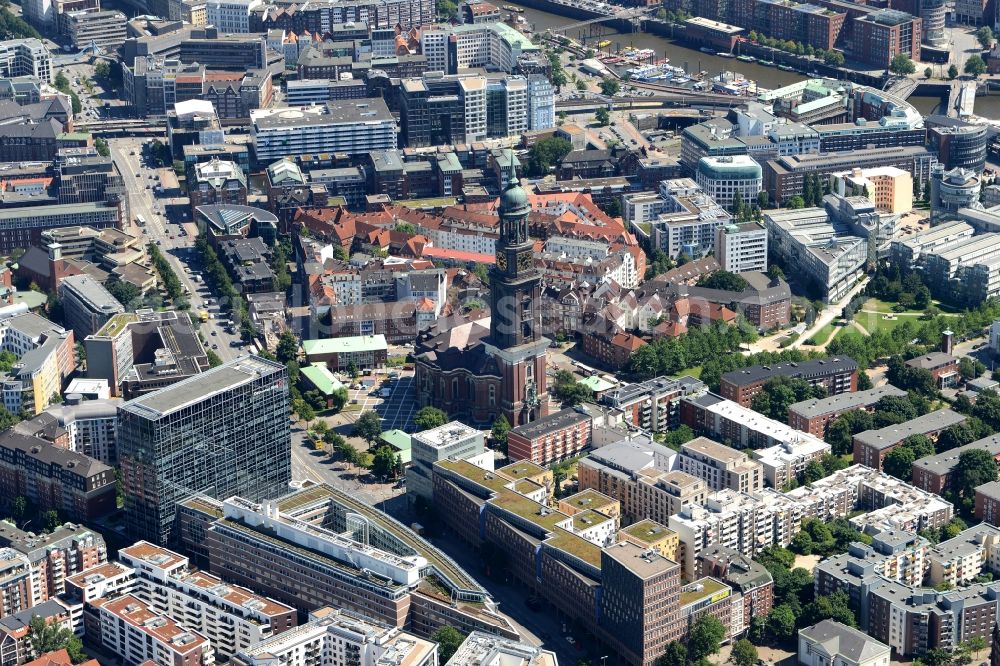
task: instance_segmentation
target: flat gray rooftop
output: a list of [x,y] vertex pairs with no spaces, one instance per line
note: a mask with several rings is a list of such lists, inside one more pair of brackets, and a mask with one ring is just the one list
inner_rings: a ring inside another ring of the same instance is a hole
[[254,356],[237,359],[128,402],[121,409],[135,413],[146,418],[155,419],[219,393],[232,389],[282,369],[282,365]]

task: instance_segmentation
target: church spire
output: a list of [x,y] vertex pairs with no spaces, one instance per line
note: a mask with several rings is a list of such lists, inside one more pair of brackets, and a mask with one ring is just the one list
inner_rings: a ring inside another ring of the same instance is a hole
[[508,156],[511,166],[511,174],[507,185],[501,194],[499,203],[500,231],[497,247],[499,249],[524,245],[530,243],[530,238],[528,232],[528,215],[530,211],[530,205],[527,194],[521,186],[516,174],[515,159],[512,149]]

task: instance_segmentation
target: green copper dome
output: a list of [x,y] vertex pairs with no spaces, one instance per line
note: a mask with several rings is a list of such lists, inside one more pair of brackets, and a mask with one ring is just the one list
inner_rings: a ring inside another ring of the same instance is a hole
[[501,194],[500,201],[500,208],[499,212],[501,216],[508,215],[518,215],[523,214],[528,211],[530,207],[527,194],[520,184],[516,176],[510,180],[508,185]]

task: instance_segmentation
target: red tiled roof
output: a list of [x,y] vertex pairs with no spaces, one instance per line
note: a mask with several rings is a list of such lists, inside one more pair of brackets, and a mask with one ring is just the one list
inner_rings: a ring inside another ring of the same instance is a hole
[[631,353],[647,343],[636,335],[624,333],[619,333],[612,338],[611,343],[614,346],[626,349]]

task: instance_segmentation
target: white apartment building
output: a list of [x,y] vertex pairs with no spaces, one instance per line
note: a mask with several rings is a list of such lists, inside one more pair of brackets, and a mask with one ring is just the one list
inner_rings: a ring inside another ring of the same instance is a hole
[[655,218],[648,220],[649,230],[644,230],[639,218],[640,209],[633,207],[632,213],[636,214],[636,221],[631,222],[631,230],[642,236],[648,235],[654,247],[661,249],[674,260],[682,253],[692,258],[700,257],[714,250],[717,229],[730,223],[731,217],[724,207],[708,194],[691,178],[681,178],[660,182],[659,196],[663,203],[658,205],[644,204],[641,209],[644,214],[654,214]]
[[84,454],[109,465],[117,464],[117,408],[124,401],[119,398],[109,399],[85,400],[81,402],[65,402],[47,407],[44,413],[55,418],[58,424],[67,431],[70,439],[70,450]]
[[[384,101],[379,98],[335,101],[323,106],[292,108],[259,109],[251,111],[251,132],[257,160],[267,162],[302,154],[335,153],[339,152],[353,155],[381,150],[394,150],[397,146],[397,132],[396,123]],[[484,137],[486,124],[485,113],[485,82],[483,82],[479,97],[479,119],[467,112],[467,122],[478,123]]]
[[544,252],[554,254],[566,259],[575,261],[594,260],[600,260],[609,255],[607,243],[563,236],[554,236],[547,239],[544,244]]
[[[785,493],[769,488],[750,494],[726,490],[707,495],[704,502],[687,504],[678,514],[669,517],[668,527],[678,534],[684,575],[690,579],[695,575],[698,554],[709,545],[723,545],[751,557],[758,551],[771,545],[787,546],[800,530],[802,519],[812,517],[824,521],[846,516],[859,508],[867,512],[851,518],[851,522],[859,531],[867,528],[887,534],[891,532],[912,534],[927,527],[940,527],[952,517],[952,505],[938,497],[863,465],[854,465],[818,481]],[[914,562],[913,558],[906,562],[896,562],[894,566],[899,575]],[[586,472],[583,462],[581,468],[581,482]]]
[[273,637],[252,649],[240,651],[231,662],[236,666],[331,666],[353,664],[357,666],[438,666],[437,644],[352,613],[327,607],[310,612],[309,623]]
[[172,619],[185,629],[197,632],[208,639],[220,657],[227,659],[242,650],[251,649],[274,636],[295,626],[296,610],[292,608],[238,586],[225,583],[219,578],[204,572],[190,570],[188,558],[145,541],[141,541],[119,551],[119,560],[136,571],[135,596],[147,604],[152,611]]
[[60,599],[67,605],[74,633],[80,636],[85,635],[87,622],[85,615],[93,619],[95,616],[89,604],[100,599],[132,594],[135,587],[135,571],[117,562],[107,562],[66,578],[65,593]]
[[[38,78],[42,82],[49,83],[53,82],[53,72],[50,52],[40,40],[32,38],[27,38],[0,42],[0,77],[8,77],[30,76]],[[51,4],[46,0],[42,0],[42,6],[49,7],[47,11],[51,11]]]
[[89,603],[104,597],[115,597],[125,594],[131,594],[135,588],[136,580],[135,570],[118,562],[107,562],[69,577],[66,581],[66,597],[71,601],[81,603]]
[[135,596],[127,595],[111,599],[98,599],[90,605],[99,618],[99,636],[87,636],[121,659],[128,666],[137,666],[149,660],[157,664],[184,664],[188,666],[210,666],[215,663],[214,651],[208,640],[198,633],[186,630],[172,620],[157,613]]
[[832,447],[828,444],[811,435],[803,433],[804,437],[782,442],[770,447],[754,451],[754,455],[763,468],[765,477],[772,487],[781,488],[787,483],[802,474],[809,462],[820,459],[825,455],[831,452]]
[[738,193],[745,204],[755,203],[762,188],[762,169],[754,159],[747,155],[734,155],[732,156],[702,157],[698,163],[696,173],[697,182],[705,192],[728,210],[732,205]]
[[[454,75],[458,69],[484,68],[491,71],[512,72],[520,54],[539,50],[527,37],[504,23],[497,22],[483,24],[439,25],[425,28],[421,34],[421,51],[427,58],[427,71],[438,71]],[[454,47],[454,65],[449,68],[449,51]]]
[[418,232],[428,237],[434,247],[493,255],[495,251],[496,241],[498,237],[497,218],[492,217],[488,222],[465,218],[461,219],[447,218],[434,218],[435,226],[418,225]]
[[263,4],[263,0],[209,0],[206,4],[206,23],[216,27],[220,33],[250,33],[249,17],[252,11]]
[[449,661],[448,666],[557,666],[557,657],[553,652],[524,643],[479,631],[473,631],[467,637]]
[[541,130],[555,127],[555,88],[543,74],[532,74],[527,77],[528,85],[529,123],[529,130]]
[[929,563],[928,584],[936,586],[946,582],[953,588],[966,585],[985,571],[1000,573],[1000,529],[987,523],[981,523],[965,530],[955,537],[939,543],[930,550],[927,557]]
[[746,454],[704,437],[698,437],[683,445],[676,462],[677,468],[706,482],[709,488],[716,491],[728,489],[744,493],[751,493],[763,489],[764,474],[760,464],[747,458]]
[[624,195],[623,200],[623,220],[628,224],[647,224],[654,220],[659,214],[668,212],[669,206],[667,200],[658,193],[648,192],[637,192]]
[[748,272],[767,272],[767,244],[768,236],[767,231],[762,225],[752,222],[740,224],[730,224],[716,229],[715,255],[722,269],[733,273]]
[[758,543],[758,535],[767,533],[759,524],[758,513],[763,502],[753,496],[726,489],[706,496],[704,504],[687,506],[678,514],[669,517],[668,528],[678,533],[683,570],[685,579],[692,580],[696,578],[698,555],[709,546],[724,546],[750,556],[763,546]]
[[488,135],[487,112],[487,85],[485,77],[469,76],[459,79],[460,94],[464,106],[466,141],[468,143],[485,139]]

